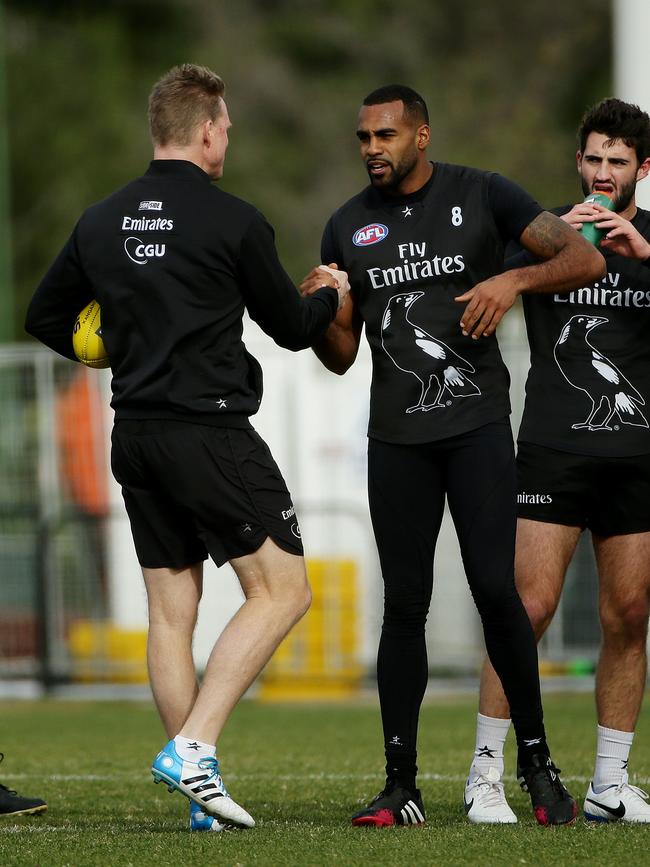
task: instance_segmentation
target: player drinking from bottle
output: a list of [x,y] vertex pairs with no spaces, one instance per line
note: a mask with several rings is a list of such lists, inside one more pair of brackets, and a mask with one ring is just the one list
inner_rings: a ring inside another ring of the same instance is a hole
[[[635,185],[650,172],[650,118],[636,106],[610,97],[587,111],[578,131],[577,167],[584,195],[603,192],[613,199],[614,213],[602,206],[581,203],[554,211],[575,230],[592,223],[604,236],[600,242],[607,266],[607,275],[568,294],[525,295],[523,299],[531,357],[524,412],[518,439],[518,516],[515,570],[516,583],[538,639],[549,626],[559,602],[567,569],[583,529],[589,529],[597,561],[602,641],[596,679],[597,743],[594,773],[584,801],[584,817],[601,821],[650,822],[647,795],[628,781],[628,761],[646,682],[646,648],[650,598],[650,433],[648,407],[650,400],[650,212],[636,206]],[[474,757],[465,792],[465,801],[474,801],[468,817],[475,822],[516,822],[502,787],[503,747],[510,722],[508,701],[489,661],[483,671]],[[513,251],[507,264],[515,268],[531,260],[527,253]]]

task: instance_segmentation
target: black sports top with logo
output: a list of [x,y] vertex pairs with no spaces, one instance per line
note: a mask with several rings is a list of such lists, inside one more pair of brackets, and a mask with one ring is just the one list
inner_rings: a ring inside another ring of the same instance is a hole
[[[526,385],[526,401],[518,439],[566,452],[603,457],[630,456],[650,453],[650,340],[647,333],[650,323],[650,268],[641,262],[602,250],[608,267],[606,276],[601,280],[567,293],[523,296],[531,363]],[[650,212],[638,209],[631,224],[650,241]],[[528,253],[521,253],[506,261],[506,266],[521,264],[529,259]],[[559,215],[566,213],[571,205],[553,211]]]
[[72,330],[76,315],[95,296],[101,305],[102,336],[111,362],[113,399],[116,418],[177,419],[221,426],[249,427],[248,417],[258,410],[262,394],[262,371],[257,361],[247,352],[242,339],[244,308],[279,345],[295,350],[308,347],[326,329],[336,313],[338,298],[334,288],[322,289],[309,298],[302,298],[278,260],[272,228],[253,206],[220,190],[198,166],[188,161],[155,160],[144,175],[84,212],[69,240],[39,286],[28,310],[26,329],[62,355],[73,359]]
[[324,230],[321,253],[323,263],[335,262],[349,273],[354,298],[363,319],[373,362],[368,436],[388,442],[410,444],[433,441],[464,433],[506,416],[510,411],[508,388],[510,380],[494,336],[473,340],[462,335],[459,322],[465,306],[453,299],[478,283],[502,271],[505,242],[517,238],[542,209],[521,187],[496,174],[438,162],[430,180],[421,190],[400,199],[386,197],[370,185],[335,212]]

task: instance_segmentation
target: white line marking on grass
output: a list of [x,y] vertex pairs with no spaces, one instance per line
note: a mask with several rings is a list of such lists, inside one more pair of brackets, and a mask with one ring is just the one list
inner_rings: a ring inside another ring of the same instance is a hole
[[[340,773],[276,774],[272,773],[228,773],[227,779],[240,781],[253,780],[268,780],[292,782],[313,782],[370,781],[374,780],[381,781],[382,773]],[[21,773],[21,774],[3,774],[3,780],[42,780],[56,782],[76,781],[85,782],[129,782],[146,781],[146,774],[118,773],[102,775],[94,774],[53,774],[49,775]],[[449,775],[424,772],[417,775],[420,781],[465,783],[466,775],[455,774]],[[569,775],[562,775],[562,779],[566,782],[589,783],[592,777]],[[646,785],[650,784],[650,777],[634,777],[632,781],[635,784]],[[517,781],[514,774],[505,774],[503,779],[508,782]]]
[[22,835],[26,832],[32,833],[58,831],[78,833],[79,829],[79,825],[60,826],[24,824],[9,826],[11,827],[0,826],[0,835],[5,834],[14,834],[18,833]]
[[27,780],[40,778],[41,779],[53,781],[89,781],[134,780],[140,778],[140,775],[128,774],[114,774],[106,775],[84,774],[59,774],[43,775],[23,773],[19,774],[4,774],[2,779],[15,780]]

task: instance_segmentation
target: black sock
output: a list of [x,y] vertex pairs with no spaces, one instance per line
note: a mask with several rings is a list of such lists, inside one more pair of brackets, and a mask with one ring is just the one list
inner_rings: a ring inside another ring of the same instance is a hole
[[391,751],[386,751],[386,774],[388,782],[393,781],[399,786],[406,789],[412,793],[416,790],[416,783],[417,767],[416,760],[417,754],[415,751],[396,755]]
[[533,762],[532,760],[534,755],[541,755],[550,756],[550,752],[545,737],[541,737],[536,743],[532,744],[526,743],[525,740],[518,742],[518,756],[517,763],[519,768],[523,768],[531,766]]

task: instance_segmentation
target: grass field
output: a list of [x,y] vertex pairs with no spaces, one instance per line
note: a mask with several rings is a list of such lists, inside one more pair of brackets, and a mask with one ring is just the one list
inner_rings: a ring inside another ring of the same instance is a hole
[[[514,754],[510,736],[507,757],[506,789],[520,824],[501,827],[471,826],[465,819],[461,802],[464,778],[474,741],[475,698],[432,699],[422,710],[420,744],[421,785],[429,823],[424,828],[355,829],[348,825],[349,814],[382,787],[379,723],[375,704],[304,706],[269,706],[247,701],[235,712],[219,745],[224,777],[233,795],[257,818],[257,827],[251,831],[216,834],[188,833],[186,799],[152,783],[148,767],[163,738],[152,706],[143,703],[62,701],[0,702],[0,747],[6,754],[0,781],[24,793],[46,797],[50,810],[42,816],[0,820],[0,866],[36,867],[144,865],[423,865],[611,865],[648,862],[650,828],[578,823],[571,827],[544,829],[535,824],[528,801],[514,781]],[[564,770],[563,777],[581,803],[592,766],[595,741],[592,698],[588,695],[546,696],[546,723],[555,759]],[[650,781],[649,713],[643,713],[631,762],[633,781],[645,787]]]

